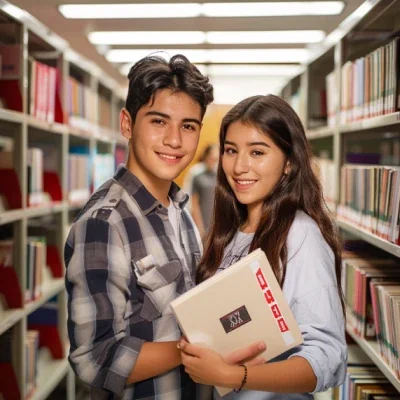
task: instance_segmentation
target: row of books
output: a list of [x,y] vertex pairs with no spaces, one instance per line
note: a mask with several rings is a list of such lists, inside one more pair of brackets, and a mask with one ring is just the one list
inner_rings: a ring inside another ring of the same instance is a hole
[[320,180],[323,190],[324,198],[327,204],[334,204],[336,201],[336,186],[334,183],[336,180],[336,169],[334,161],[329,159],[321,158],[316,158],[317,170],[317,175],[319,176]]
[[336,73],[337,72],[333,71],[326,76],[326,91],[327,101],[326,99],[327,107],[327,126],[333,127],[337,124],[336,117],[337,113],[336,112],[336,107],[338,99],[338,88],[336,84]]
[[14,258],[16,250],[14,239],[0,240],[0,297],[3,308],[21,308],[25,304],[41,297],[45,285],[55,278],[59,278],[63,276],[63,270],[62,263],[59,252],[56,246],[47,244],[46,236],[28,236],[27,240],[26,269],[26,277],[25,288],[23,288],[17,275],[14,264],[15,258]]
[[[37,299],[41,296],[46,267],[46,237],[28,237],[27,242],[26,278],[25,296],[24,297],[26,303]],[[10,268],[14,268],[14,240],[0,240],[0,269]]]
[[400,215],[399,211],[400,195],[400,167],[368,165],[344,165],[341,170],[341,183],[340,203],[338,207],[338,216],[348,220],[360,227],[365,229],[378,236],[393,243],[399,244],[399,219]]
[[347,368],[346,376],[344,384],[335,390],[334,395],[335,400],[400,400],[400,395],[383,374],[375,366],[365,365],[352,365]]
[[[61,359],[65,357],[65,347],[62,342],[60,332],[58,326],[58,315],[57,298],[55,297],[28,316],[27,323],[27,330],[25,335],[24,346],[25,370],[23,371],[25,380],[24,385],[26,389],[26,398],[32,397],[37,387],[38,374],[41,372],[39,366],[39,359],[49,362],[53,359]],[[12,327],[0,336],[0,398],[7,400],[13,400],[22,398],[19,387],[15,368],[18,364],[16,351],[17,347],[14,342],[17,334]]]
[[[67,115],[75,117],[79,117],[83,119],[92,123],[96,123],[96,98],[95,94],[91,88],[80,82],[76,79],[70,76],[68,77],[67,96]],[[108,108],[111,108],[110,104],[108,104]]]
[[[17,383],[13,360],[14,359],[13,348],[14,334],[13,329],[10,329],[0,336],[0,371],[2,375],[2,379],[0,379],[0,394],[3,399],[20,399],[20,390]],[[37,386],[38,368],[37,369],[39,350],[39,331],[30,329],[26,333],[24,342],[25,360],[25,367],[24,376],[26,391],[26,398],[30,397],[34,392]]]
[[[113,154],[96,154],[92,157],[89,153],[89,147],[71,147],[68,159],[68,178],[67,187],[70,202],[81,202],[87,200],[93,190],[97,189],[100,185],[113,176],[116,159]],[[62,191],[59,177],[56,171],[47,171],[46,168],[57,168],[57,152],[51,149],[32,148],[28,150],[28,172],[27,176],[28,184],[28,206],[40,206],[62,200]],[[14,166],[13,151],[0,152],[0,187],[1,203],[0,212],[9,209],[21,208],[22,203],[20,186]],[[120,151],[115,153],[119,155],[118,162],[123,158]],[[44,158],[45,150],[48,155]]]
[[[349,61],[343,65],[342,69],[341,96],[341,123],[347,123],[362,119],[395,112],[399,109],[399,93],[400,89],[399,76],[399,48],[400,38],[396,38],[388,44],[379,48],[365,56],[353,61]],[[329,91],[328,97],[334,98],[336,89],[336,85],[327,86]]]
[[[30,114],[40,120],[50,122],[66,123],[61,101],[62,80],[59,69],[44,62],[29,56],[28,61],[28,109]],[[112,104],[109,100],[94,91],[88,86],[69,75],[67,82],[66,93],[67,91],[66,116],[81,118],[92,123],[96,123],[96,116],[99,115],[99,125],[111,127]],[[20,45],[0,45],[1,72],[0,81],[0,107],[22,112],[22,90],[20,85],[22,50]],[[57,60],[55,58],[48,63],[53,65]]]
[[61,82],[60,73],[58,69],[40,62],[32,58],[28,58],[29,80],[29,99],[28,97],[29,111],[30,115],[35,116],[37,119],[51,123],[56,122],[62,123],[64,119],[61,105],[60,88]]
[[[73,203],[78,202],[86,201],[89,197],[91,192],[91,176],[92,166],[91,159],[89,154],[79,154],[80,150],[76,149],[76,153],[70,153],[68,157],[68,191],[69,201]],[[87,151],[84,148],[83,151]]]
[[25,341],[25,357],[26,361],[25,368],[25,379],[26,395],[28,398],[32,396],[37,386],[38,368],[39,341],[39,331],[35,330],[28,330],[26,334]]
[[[42,205],[52,202],[49,196],[45,194],[44,185],[44,157],[43,150],[39,148],[29,148],[27,154],[27,162],[28,168],[27,175],[28,197],[28,205],[32,206]],[[12,151],[7,151],[5,152],[0,152],[0,175],[4,176],[10,174],[10,170],[14,170],[14,155]],[[8,208],[13,208],[12,204],[8,204]],[[11,188],[7,184],[5,188]]]
[[392,369],[399,379],[400,377],[400,360],[399,356],[400,328],[400,262],[383,254],[371,251],[364,253],[357,252],[346,252],[343,258],[342,271],[342,286],[345,297],[347,312],[347,320],[348,328],[358,336],[368,340],[377,340],[381,356]]

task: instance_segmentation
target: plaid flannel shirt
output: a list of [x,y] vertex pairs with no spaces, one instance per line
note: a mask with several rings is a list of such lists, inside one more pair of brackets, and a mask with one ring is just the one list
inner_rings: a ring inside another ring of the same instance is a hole
[[[202,251],[200,238],[191,217],[183,208],[189,197],[173,182],[169,194],[180,215],[178,239],[168,218],[168,209],[155,199],[132,173],[124,167],[118,170],[113,178],[100,187],[93,195],[74,222],[65,246],[66,286],[68,297],[68,333],[71,346],[69,360],[74,371],[82,380],[91,386],[91,398],[98,400],[105,399],[148,399],[161,400],[196,399],[196,387],[181,366],[156,377],[130,385],[126,381],[134,366],[144,341],[152,342],[178,340],[181,334],[169,306],[170,301],[194,286],[196,266]],[[140,276],[134,272],[138,266],[144,266],[148,272]],[[175,252],[174,245],[182,247],[184,260]]]

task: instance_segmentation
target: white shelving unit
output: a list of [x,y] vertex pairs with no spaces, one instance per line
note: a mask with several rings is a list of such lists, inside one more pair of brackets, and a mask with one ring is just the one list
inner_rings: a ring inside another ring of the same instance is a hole
[[[333,32],[327,36],[323,43],[313,53],[299,75],[291,79],[282,90],[281,95],[290,103],[293,98],[298,106],[298,112],[306,129],[306,135],[315,154],[333,160],[336,176],[340,177],[341,167],[345,162],[345,156],[348,143],[357,141],[382,140],[398,136],[400,124],[400,112],[359,120],[346,124],[340,123],[341,99],[341,76],[342,66],[348,61],[353,61],[388,43],[393,37],[398,36],[399,28],[400,2],[396,0],[367,0]],[[315,114],[313,108],[313,94],[326,87],[325,77],[331,73],[335,74],[337,91],[336,101],[334,106],[335,114],[333,126],[327,126],[327,120],[315,120]],[[400,246],[387,241],[342,219],[336,219],[337,226],[342,230],[379,248],[396,257],[400,257]],[[355,334],[349,327],[348,333],[371,359],[374,364],[379,368],[396,388],[400,393],[400,381],[379,354],[377,342],[363,340]],[[385,40],[380,37],[373,38],[373,32],[383,28],[388,34]],[[340,178],[335,183],[336,185],[336,206],[339,202],[340,196]],[[371,34],[369,40],[360,40],[364,32]]]
[[[16,111],[0,108],[0,137],[13,142],[14,168],[18,177],[23,207],[0,212],[0,232],[11,230],[14,241],[14,266],[22,293],[26,285],[27,238],[31,228],[38,225],[48,229],[48,239],[56,245],[62,259],[66,230],[73,217],[85,203],[85,201],[70,203],[68,199],[68,158],[70,146],[84,146],[88,148],[88,153],[93,155],[97,149],[103,154],[113,154],[116,145],[127,147],[127,142],[120,137],[117,118],[118,114],[117,104],[121,104],[125,97],[125,89],[106,75],[95,65],[71,49],[65,41],[50,31],[38,21],[26,13],[14,14],[6,1],[0,0],[0,15],[14,30],[9,37],[20,47],[21,75],[14,78],[19,80],[23,105],[22,110]],[[65,120],[69,120],[66,114],[68,77],[77,71],[82,75],[94,94],[94,101],[97,105],[100,85],[108,94],[111,119],[108,126],[99,126],[99,108],[91,122],[81,120],[81,125],[74,123],[50,123],[40,120],[29,114],[28,71],[28,56],[33,58],[38,50],[42,55],[48,52],[49,57],[40,58],[40,62],[46,63],[53,56],[52,62],[61,73],[61,105],[64,111]],[[12,328],[15,353],[13,357],[13,367],[17,378],[22,400],[26,398],[27,392],[25,381],[26,355],[24,350],[28,316],[56,295],[58,303],[58,329],[62,343],[68,343],[66,332],[66,295],[63,277],[50,279],[43,284],[41,296],[35,301],[25,304],[20,309],[5,309],[0,305],[0,336]],[[30,146],[40,146],[41,144],[52,147],[59,157],[57,163],[57,172],[62,192],[62,200],[36,207],[29,207],[27,203],[28,186],[27,181],[27,151]],[[66,378],[67,400],[75,400],[75,384],[74,375],[66,358],[59,360],[52,359],[47,348],[42,348],[39,353],[37,387],[30,398],[34,400],[45,400],[62,379]],[[18,32],[16,40],[14,32]]]

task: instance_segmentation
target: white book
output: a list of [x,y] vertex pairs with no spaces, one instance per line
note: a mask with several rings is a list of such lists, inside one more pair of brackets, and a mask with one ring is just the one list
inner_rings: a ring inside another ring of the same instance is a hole
[[[263,341],[266,345],[266,349],[261,356],[268,361],[293,348],[300,345],[303,341],[302,335],[265,254],[261,249],[257,249],[225,270],[213,276],[171,302],[171,308],[184,334],[190,342],[206,346],[225,356],[234,351],[256,342]],[[223,396],[233,389],[217,387],[219,394]]]

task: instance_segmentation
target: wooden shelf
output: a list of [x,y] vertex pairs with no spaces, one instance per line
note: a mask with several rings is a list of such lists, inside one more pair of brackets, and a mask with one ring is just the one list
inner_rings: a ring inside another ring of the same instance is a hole
[[54,296],[60,293],[64,288],[64,278],[57,278],[52,280],[49,282],[44,284],[42,288],[42,294],[39,299],[32,302],[27,303],[24,308],[25,315],[29,315],[40,307]]
[[38,120],[38,119],[32,116],[28,115],[27,120],[28,126],[47,132],[53,133],[56,134],[68,134],[68,126],[64,124],[54,123],[49,123],[45,121]]
[[374,363],[382,372],[394,386],[400,392],[400,382],[397,378],[394,371],[385,363],[381,356],[379,352],[378,345],[376,341],[368,341],[359,337],[353,332],[351,328],[347,327],[347,332],[362,349]]
[[24,210],[22,209],[18,209],[14,210],[10,210],[0,213],[0,225],[2,225],[14,222],[20,220],[24,217]]
[[37,383],[37,387],[33,394],[31,398],[33,400],[42,400],[46,399],[58,384],[61,380],[68,372],[70,367],[67,359],[66,358],[58,360],[56,359],[52,359],[50,352],[47,348],[42,348],[39,353],[37,370],[38,372]]
[[315,129],[306,131],[306,138],[310,140],[322,138],[333,137],[335,130],[335,128],[330,126],[326,126]]
[[0,108],[0,120],[14,123],[21,124],[23,123],[25,118],[25,114],[18,112],[9,110],[2,108]]
[[337,225],[342,229],[379,248],[397,257],[400,257],[400,246],[396,245],[385,240],[365,230],[360,228],[355,225],[343,220],[338,218],[336,221]]
[[23,318],[25,314],[23,309],[8,309],[10,310],[6,310],[0,311],[0,335],[2,334],[18,322]]
[[400,125],[400,111],[395,113],[370,118],[339,126],[339,132],[343,134],[351,132],[358,132],[360,131],[388,127],[386,126]]

